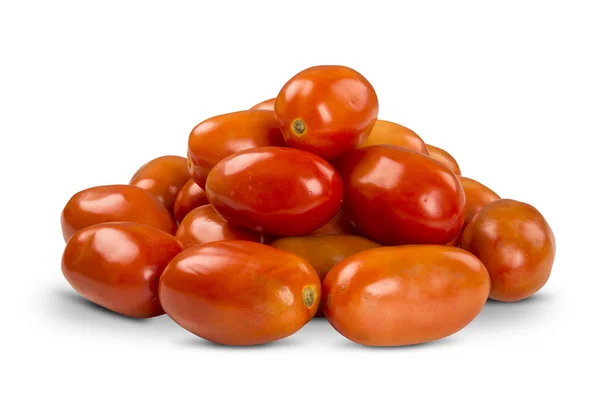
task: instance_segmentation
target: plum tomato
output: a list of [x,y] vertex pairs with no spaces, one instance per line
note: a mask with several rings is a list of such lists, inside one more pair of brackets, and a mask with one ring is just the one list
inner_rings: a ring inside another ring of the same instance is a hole
[[490,203],[479,211],[466,227],[462,235],[460,247],[470,252],[480,259],[488,270],[491,280],[491,289],[490,298],[497,301],[510,302],[522,300],[533,295],[545,286],[550,276],[556,252],[555,238],[552,230],[545,218],[535,207],[526,203],[510,199],[501,199]]
[[457,176],[464,190],[466,198],[466,211],[465,220],[463,226],[465,226],[470,222],[477,212],[479,212],[483,207],[492,202],[500,199],[500,196],[486,186],[473,179],[462,176]]
[[190,179],[180,190],[176,198],[174,206],[174,215],[175,219],[179,224],[189,212],[198,207],[208,204],[208,200],[205,191],[201,188],[191,179]]
[[62,273],[70,285],[84,298],[91,302],[117,313],[134,318],[149,318],[164,314],[158,298],[158,284],[160,275],[172,259],[183,250],[181,243],[172,235],[150,226],[133,222],[106,222],[87,227],[76,232],[67,243],[62,256]]
[[432,145],[426,144],[429,156],[445,165],[448,168],[456,175],[461,175],[461,171],[459,166],[455,158],[451,154],[444,150],[438,147]]
[[144,189],[157,196],[166,208],[172,213],[176,197],[181,189],[190,178],[187,165],[187,159],[179,156],[168,155],[156,158],[143,165],[132,177],[129,184]]
[[343,211],[362,234],[384,245],[421,244],[447,244],[459,233],[463,223],[465,214],[465,194],[456,176],[446,167],[425,155],[411,150],[391,145],[375,145],[355,150],[341,158],[337,166],[343,181],[344,190]]
[[293,76],[282,88],[277,96],[274,109],[286,142],[288,146],[312,152],[328,160],[336,158],[361,144],[368,136],[377,118],[379,109],[378,99],[374,88],[366,78],[355,70],[344,66],[330,65],[309,67]]
[[265,242],[264,236],[260,233],[235,226],[224,220],[214,209],[212,205],[208,204],[191,211],[183,220],[179,226],[177,231],[176,236],[186,248],[194,245],[207,243],[222,240],[243,240],[261,243]]
[[274,236],[299,236],[308,234],[330,221],[340,209],[342,198],[342,184],[339,174],[329,163],[314,154],[297,149],[280,147],[264,147],[242,151],[219,162],[211,171],[206,182],[206,191],[209,201],[224,219],[238,226]]
[[203,190],[207,176],[213,166],[223,159],[242,150],[265,146],[284,146],[285,142],[273,112],[265,110],[244,110],[212,117],[199,123],[191,132],[188,139],[188,167],[190,175]]
[[274,111],[274,106],[276,98],[272,98],[259,103],[250,108],[252,110],[265,110]]
[[409,128],[396,123],[384,120],[378,119],[366,140],[360,147],[384,144],[394,145],[410,149],[425,154],[429,154],[425,143],[421,137]]
[[319,277],[312,266],[296,255],[259,243],[235,240],[226,240],[190,247],[175,257],[162,274],[159,285],[159,297],[165,312],[180,326],[205,340],[224,345],[256,345],[276,341],[292,335],[312,319],[319,305],[321,289]]
[[333,235],[340,235],[347,234],[351,235],[357,233],[355,228],[352,224],[348,218],[341,209],[340,209],[336,215],[327,223],[314,231],[310,233],[310,236]]
[[483,264],[473,255],[459,248],[437,245],[407,245],[375,248],[358,253],[343,260],[331,269],[322,285],[322,302],[325,315],[334,328],[348,339],[360,344],[372,346],[398,346],[418,344],[438,340],[456,333],[470,323],[484,307],[490,290],[490,278]]
[[106,222],[119,222],[123,221],[136,222],[152,226],[168,233],[174,235],[177,229],[177,225],[166,208],[155,195],[139,187],[130,185],[102,185],[85,189],[72,196],[65,206],[61,214],[61,223],[63,235],[66,242],[77,231],[91,225]]

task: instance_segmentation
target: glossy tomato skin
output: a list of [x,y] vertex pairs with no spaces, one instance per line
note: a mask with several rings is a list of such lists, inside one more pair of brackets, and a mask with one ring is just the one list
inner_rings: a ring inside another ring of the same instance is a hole
[[243,240],[264,243],[265,239],[262,234],[239,227],[233,225],[223,219],[214,209],[212,205],[208,204],[191,211],[183,220],[179,226],[177,231],[176,236],[186,248],[195,245],[208,243],[221,240]]
[[352,235],[358,232],[341,208],[336,215],[327,223],[309,234],[311,236],[334,235]]
[[261,244],[246,241],[226,240],[188,248],[173,259],[160,278],[159,296],[163,307],[169,316],[182,327],[200,337],[213,342],[226,345],[258,345],[282,339],[296,332],[314,316],[320,300],[320,282],[317,273],[306,261],[295,255]]
[[374,89],[368,80],[355,70],[344,66],[325,65],[311,67],[299,72],[284,85],[277,96],[274,109],[286,142],[288,146],[312,152],[328,160],[336,158],[361,144],[368,136],[377,118],[379,110],[378,98]]
[[183,157],[171,155],[156,158],[148,162],[138,169],[131,179],[129,184],[144,189],[157,196],[163,205],[172,213],[177,194],[190,178],[187,165],[187,159]]
[[327,276],[322,287],[323,309],[328,320],[337,331],[350,340],[360,344],[372,346],[398,346],[418,344],[437,340],[456,333],[470,323],[480,312],[487,300],[490,288],[490,278],[483,264],[471,254],[458,248],[436,245],[408,245],[376,248],[353,255],[334,266]]
[[555,237],[551,228],[541,213],[534,207],[526,203],[510,199],[502,199],[490,203],[478,212],[464,230],[460,247],[474,254],[484,263],[491,277],[491,288],[490,299],[506,302],[512,302],[522,300],[531,296],[540,290],[547,282],[551,273],[556,251]]
[[273,112],[265,110],[244,110],[212,117],[199,123],[191,132],[188,139],[188,165],[189,173],[198,185],[203,189],[209,172],[219,161],[242,150],[265,146],[284,146],[285,142]]
[[316,155],[296,149],[279,147],[264,147],[242,151],[218,163],[209,174],[206,185],[207,197],[218,213],[226,220],[236,225],[259,232],[276,236],[298,236],[308,234],[330,221],[340,209],[342,198],[342,184],[338,173],[330,164]]
[[355,150],[343,157],[337,165],[344,184],[344,199],[343,210],[361,233],[384,245],[421,244],[447,244],[460,232],[465,214],[465,194],[456,176],[442,164],[421,153],[391,145],[375,145]]
[[274,111],[274,107],[276,99],[277,98],[272,98],[259,103],[258,103],[252,107],[251,106],[251,110],[263,110]]
[[156,196],[145,190],[136,186],[128,185],[103,185],[85,189],[72,196],[64,207],[61,216],[61,223],[63,236],[66,241],[77,231],[88,226],[104,222],[119,222],[123,221],[136,222],[152,226],[173,235],[175,234],[177,227],[173,219],[168,211]]
[[430,157],[431,157],[445,165],[448,168],[456,175],[461,175],[461,171],[459,166],[455,158],[451,154],[444,150],[438,147],[431,145],[427,144],[427,149]]
[[76,232],[67,243],[62,258],[62,273],[71,286],[83,297],[90,301],[114,312],[134,318],[149,318],[164,314],[158,298],[158,282],[161,274],[168,264],[183,248],[180,242],[173,236],[163,231],[146,225],[130,222],[108,222],[87,227]]
[[388,144],[407,148],[427,155],[429,154],[425,143],[421,137],[412,130],[402,125],[389,121],[378,119],[366,140],[360,147],[364,147],[374,145]]
[[174,216],[177,222],[181,223],[185,216],[195,208],[208,204],[208,200],[205,191],[196,184],[195,181],[190,179],[180,190],[176,198],[174,206]]
[[466,212],[464,226],[466,226],[479,211],[488,204],[500,199],[500,196],[488,187],[473,179],[462,176],[457,176],[465,192],[466,200]]

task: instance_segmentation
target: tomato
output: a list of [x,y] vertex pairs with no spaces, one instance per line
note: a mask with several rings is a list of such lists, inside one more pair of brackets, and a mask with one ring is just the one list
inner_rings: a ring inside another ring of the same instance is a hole
[[203,189],[198,186],[191,178],[180,190],[176,198],[174,206],[174,217],[179,224],[189,212],[198,207],[208,204],[208,200]]
[[172,213],[176,197],[180,190],[190,178],[187,166],[187,158],[176,156],[162,156],[146,163],[134,174],[129,183],[144,189],[157,196],[166,208]]
[[62,256],[62,273],[71,286],[84,298],[111,311],[134,318],[149,318],[164,314],[158,298],[158,282],[161,274],[169,263],[183,248],[180,242],[173,236],[165,232],[147,225],[130,222],[106,222],[84,228],[75,233],[67,243]]
[[262,234],[232,225],[226,221],[217,214],[212,205],[208,204],[194,209],[182,221],[177,231],[176,236],[186,248],[198,244],[202,244],[220,240],[245,240],[263,243],[265,240]]
[[326,159],[332,159],[356,147],[366,139],[376,121],[379,109],[378,100],[375,90],[365,77],[353,69],[344,66],[327,65],[308,68],[293,76],[282,88],[277,96],[274,109],[288,146],[312,152]]
[[456,175],[461,175],[461,171],[459,166],[455,158],[446,151],[440,148],[427,144],[427,148],[429,156],[445,165],[448,168]]
[[63,236],[66,241],[77,231],[88,226],[104,222],[115,222],[126,221],[146,224],[174,235],[177,227],[168,211],[156,196],[147,191],[136,186],[128,185],[103,185],[88,188],[77,193],[70,198],[63,210],[61,216],[61,223]]
[[403,246],[382,247],[364,251],[349,257],[334,266],[328,274],[322,286],[323,306],[326,317],[335,329],[348,339],[360,344],[372,346],[397,346],[417,344],[441,339],[457,332],[470,323],[484,307],[490,290],[490,278],[483,264],[471,254],[458,248],[436,245],[407,245]]
[[168,315],[183,328],[208,341],[226,345],[255,345],[276,341],[289,336],[299,330],[314,316],[320,301],[321,286],[317,273],[306,261],[295,255],[263,244],[234,240],[226,240],[187,248],[173,259],[160,278],[159,295],[162,306]]
[[390,145],[375,145],[357,149],[342,158],[337,165],[344,184],[344,197],[343,210],[360,232],[379,243],[386,245],[417,244],[447,244],[460,232],[465,214],[465,194],[457,178],[450,170],[426,155],[403,148]]
[[428,151],[425,143],[420,136],[410,129],[406,127],[396,123],[384,120],[378,119],[366,140],[360,147],[364,147],[374,145],[385,144],[394,145],[414,150],[428,155]]
[[312,236],[331,235],[356,234],[356,229],[342,210],[339,210],[337,214],[327,223],[309,234]]
[[223,159],[242,150],[265,146],[284,146],[285,142],[273,112],[262,110],[244,110],[216,116],[199,123],[191,132],[188,139],[188,169],[192,177],[199,186],[204,189],[207,176],[213,166]]
[[255,105],[250,109],[252,110],[265,110],[274,111],[274,106],[276,98],[272,98],[267,100],[266,100]]
[[479,212],[483,207],[492,202],[500,199],[500,196],[486,186],[473,179],[462,176],[458,176],[459,181],[460,181],[466,196],[466,213],[465,220],[463,225],[466,226],[470,222],[477,212]]
[[296,149],[279,147],[264,147],[242,151],[219,162],[209,174],[206,184],[207,197],[218,213],[226,220],[236,225],[275,236],[298,236],[308,234],[331,220],[339,210],[342,202],[342,184],[339,175],[331,165],[316,155]]
[[490,203],[478,212],[465,229],[461,241],[461,247],[477,256],[485,265],[491,277],[491,289],[490,298],[507,303],[521,300],[531,296],[540,290],[547,282],[550,276],[556,252],[555,238],[552,230],[545,218],[535,207],[526,203],[510,199],[501,199]]

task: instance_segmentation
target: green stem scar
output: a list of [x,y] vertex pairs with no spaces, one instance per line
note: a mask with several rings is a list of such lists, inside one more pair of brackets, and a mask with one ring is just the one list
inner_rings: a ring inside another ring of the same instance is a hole
[[307,287],[309,286],[303,288],[302,292],[302,296],[303,304],[308,308],[310,308],[313,304],[315,300],[315,290],[311,287]]
[[297,135],[301,135],[305,133],[306,129],[305,122],[300,119],[295,119],[292,124],[292,128],[293,132]]

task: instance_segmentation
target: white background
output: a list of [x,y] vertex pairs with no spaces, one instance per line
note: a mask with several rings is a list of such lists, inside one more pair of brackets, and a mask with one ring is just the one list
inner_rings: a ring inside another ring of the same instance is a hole
[[[552,395],[577,399],[597,399],[598,318],[599,238],[598,156],[597,138],[600,133],[600,15],[592,1],[532,2],[415,2],[409,7],[394,1],[245,1],[145,2],[21,1],[2,1],[0,8],[0,140],[2,184],[2,337],[0,398],[127,399],[249,398],[304,399],[388,398],[537,399]],[[89,186],[127,182],[135,170],[146,161],[164,154],[185,155],[188,133],[198,122],[213,115],[247,108],[272,96],[297,71],[316,64],[345,64],[360,71],[374,84],[380,99],[380,117],[402,123],[455,156],[465,175],[480,180],[503,196],[535,204],[553,227],[557,241],[557,255],[550,282],[534,298],[515,304],[489,303],[472,324],[449,338],[427,345],[393,349],[376,349],[357,346],[335,332],[325,320],[315,320],[289,338],[268,346],[238,349],[213,346],[178,327],[165,316],[143,322],[122,318],[88,304],[75,294],[60,274],[60,259],[64,244],[60,228],[59,212],[72,194]]]

